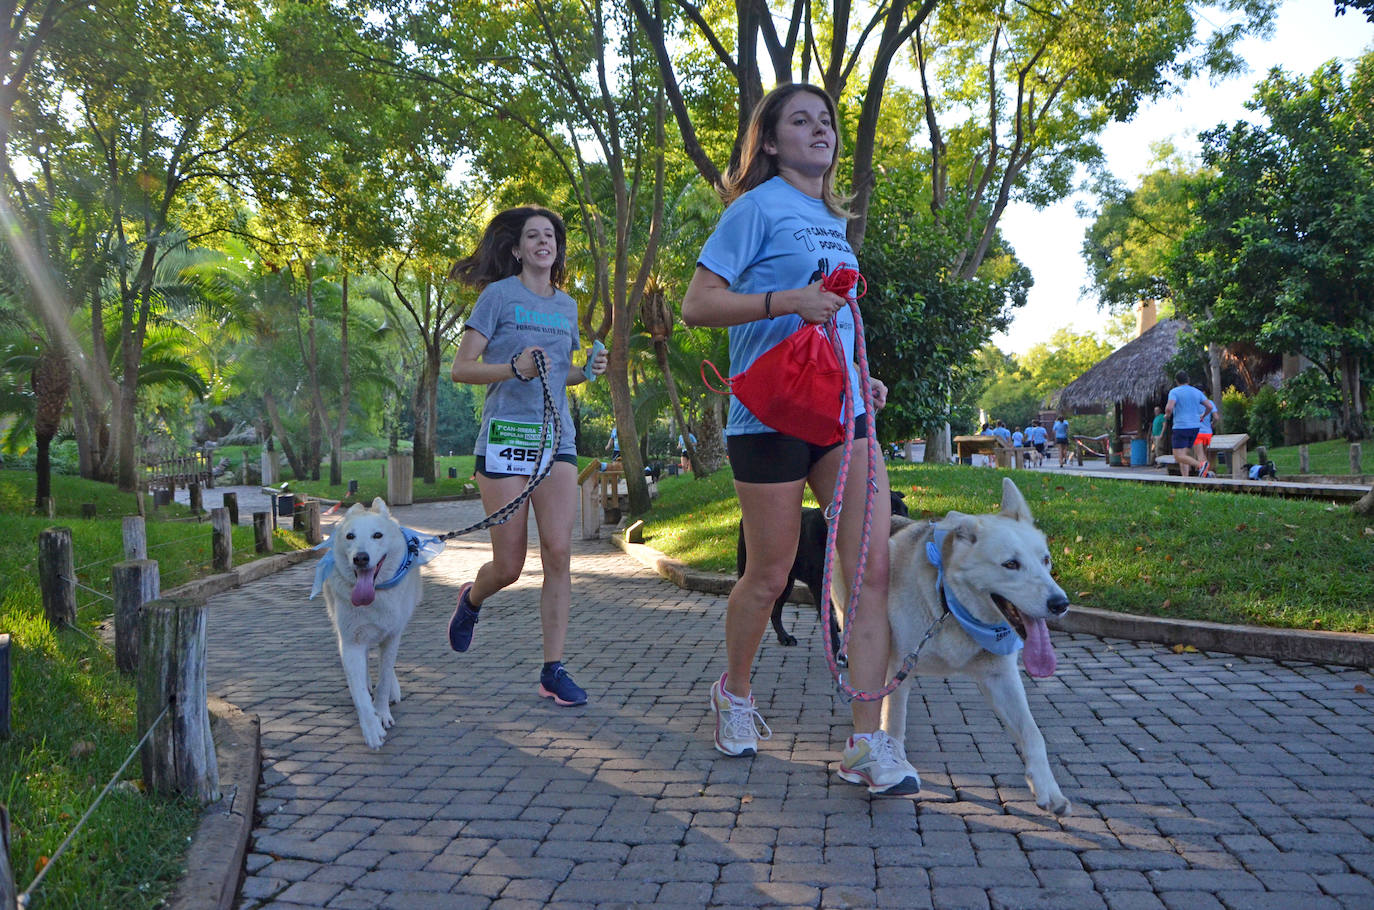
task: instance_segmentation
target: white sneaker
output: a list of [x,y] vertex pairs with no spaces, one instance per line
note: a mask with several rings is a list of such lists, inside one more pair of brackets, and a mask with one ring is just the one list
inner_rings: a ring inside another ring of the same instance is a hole
[[865,784],[871,794],[891,796],[912,796],[921,790],[919,776],[907,759],[902,746],[880,729],[864,740],[851,736],[842,754],[838,776],[847,782]]
[[728,756],[752,756],[756,754],[758,739],[771,739],[771,730],[756,709],[752,695],[746,700],[739,699],[724,689],[726,675],[722,674],[721,678],[712,685],[711,692],[711,704],[715,719],[715,749]]

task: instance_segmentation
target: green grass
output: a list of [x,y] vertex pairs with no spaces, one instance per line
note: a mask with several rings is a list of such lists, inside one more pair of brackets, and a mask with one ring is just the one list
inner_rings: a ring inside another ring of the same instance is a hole
[[[12,694],[11,737],[0,742],[0,781],[11,821],[11,859],[18,888],[25,889],[131,751],[144,731],[135,730],[136,696],[133,681],[117,673],[110,649],[97,641],[96,625],[109,616],[109,602],[87,588],[108,594],[111,566],[122,559],[122,516],[136,513],[135,499],[108,486],[61,475],[52,479],[57,519],[33,516],[34,476],[30,472],[0,471],[0,575],[6,582],[0,601],[0,630],[11,635]],[[160,906],[180,878],[185,849],[199,819],[199,808],[182,801],[146,797],[130,786],[121,786],[107,796],[35,892],[35,906],[45,908],[150,908]],[[147,537],[150,558],[158,560],[162,591],[212,573],[209,524],[175,519],[188,517],[187,508],[174,505],[149,514]],[[38,532],[54,524],[71,528],[77,579],[78,629],[54,632],[44,618],[36,577]],[[234,530],[235,564],[254,559],[252,528]],[[303,546],[299,535],[278,531],[277,550]],[[141,772],[137,757],[124,772],[125,780],[137,782]],[[96,503],[98,518],[80,519],[81,503]]]
[[[1309,473],[1320,475],[1350,475],[1351,471],[1348,440],[1341,439],[1309,443]],[[1269,460],[1273,461],[1280,479],[1299,472],[1299,446],[1289,446],[1268,449]],[[1365,473],[1374,472],[1374,439],[1362,443],[1362,466]],[[1257,456],[1253,447],[1249,451],[1249,461],[1256,464]]]
[[[1374,601],[1369,594],[1369,567],[1374,561],[1374,523],[1355,515],[1348,505],[1196,490],[1182,487],[1037,472],[900,463],[890,467],[893,488],[904,491],[913,517],[939,517],[952,510],[974,513],[995,511],[1000,501],[1000,478],[1008,474],[1016,480],[1049,541],[1057,578],[1076,604],[1129,613],[1276,627],[1374,633]],[[659,496],[646,520],[645,543],[702,571],[733,572],[738,512],[728,467],[705,479],[663,478]]]

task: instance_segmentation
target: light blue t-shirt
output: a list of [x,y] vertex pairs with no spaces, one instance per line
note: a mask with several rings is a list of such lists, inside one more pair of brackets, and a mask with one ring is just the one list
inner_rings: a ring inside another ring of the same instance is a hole
[[1211,434],[1213,431],[1212,421],[1215,413],[1215,406],[1210,399],[1204,398],[1204,408],[1210,407],[1200,419],[1200,432],[1206,434]]
[[[778,175],[742,195],[727,208],[699,255],[698,264],[723,278],[735,293],[752,294],[794,289],[811,284],[841,265],[856,267],[856,258],[847,240],[844,220],[830,212],[823,201],[806,195]],[[770,320],[765,318],[729,327],[730,376],[746,372],[755,360],[804,325],[800,316],[789,314]],[[866,412],[854,362],[854,316],[847,307],[838,312],[836,321],[848,365],[856,415]],[[757,419],[732,395],[725,434],[738,435],[777,432]]]
[[1066,440],[1068,436],[1069,425],[1067,420],[1056,420],[1053,425],[1053,428],[1056,440]]
[[1043,426],[1034,425],[1027,430],[1029,441],[1034,445],[1045,444],[1047,441],[1047,432]]
[[1168,395],[1168,400],[1174,402],[1172,414],[1174,430],[1198,429],[1201,427],[1201,416],[1207,399],[1202,391],[1193,386],[1185,384],[1174,387]]
[[[567,293],[557,289],[551,297],[540,297],[528,289],[517,275],[494,282],[483,289],[463,328],[478,331],[489,340],[481,358],[485,363],[508,363],[513,355],[530,346],[538,345],[544,350],[551,395],[560,412],[562,431],[558,454],[576,454],[575,434],[566,394],[566,382],[570,368],[572,351],[580,347],[576,303]],[[513,376],[509,379],[487,385],[481,425],[474,449],[476,455],[485,455],[490,424],[493,417],[503,420],[539,424],[543,417],[543,395],[539,381],[520,381]]]
[[1011,434],[1011,441],[1013,446],[1018,447],[1023,446],[1025,439],[1024,434],[1020,431],[1016,431]]
[[1013,435],[1010,430],[1003,426],[994,428],[991,432],[991,434],[1000,438],[1009,443],[1012,441]]

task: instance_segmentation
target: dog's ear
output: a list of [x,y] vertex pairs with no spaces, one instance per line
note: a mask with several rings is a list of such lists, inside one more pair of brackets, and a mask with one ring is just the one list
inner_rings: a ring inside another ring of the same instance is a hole
[[951,511],[939,522],[939,526],[947,532],[946,547],[951,547],[958,543],[971,545],[977,543],[977,529],[975,517],[956,511]]
[[384,517],[389,517],[389,511],[385,501],[381,496],[374,498],[371,508],[380,515]]
[[1011,479],[1003,477],[1002,499],[1000,511],[1003,516],[1013,519],[1033,524],[1034,521],[1027,503],[1019,489]]
[[365,506],[359,502],[353,504],[345,513],[345,517],[349,517],[361,512],[365,511]]

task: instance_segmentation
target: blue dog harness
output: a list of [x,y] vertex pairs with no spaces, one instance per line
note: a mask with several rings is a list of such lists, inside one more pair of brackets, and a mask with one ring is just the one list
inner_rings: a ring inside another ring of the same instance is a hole
[[963,606],[946,586],[941,555],[942,543],[949,532],[932,522],[934,540],[927,542],[926,553],[928,560],[937,570],[937,584],[946,610],[954,617],[967,633],[979,646],[993,654],[1002,655],[1014,654],[1024,646],[1022,641],[1007,621],[992,626],[976,618]]
[[[382,590],[393,587],[401,582],[412,567],[425,564],[440,554],[445,548],[445,541],[437,536],[426,535],[402,526],[401,530],[406,540],[407,546],[404,559],[391,578],[385,582],[375,584],[375,589]],[[310,599],[314,599],[322,590],[324,583],[335,564],[333,549],[334,538],[332,533],[330,538],[317,545],[312,549],[323,549],[328,548],[319,561],[316,571]]]

